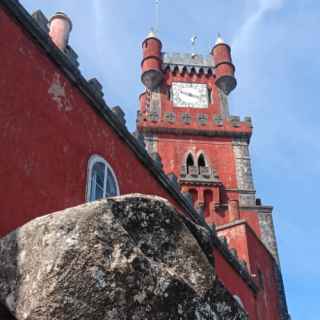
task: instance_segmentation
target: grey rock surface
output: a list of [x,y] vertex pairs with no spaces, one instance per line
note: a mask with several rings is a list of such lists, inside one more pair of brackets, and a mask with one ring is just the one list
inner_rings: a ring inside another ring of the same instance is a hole
[[247,319],[246,315],[237,303],[215,277],[215,272],[212,258],[208,259],[210,247],[206,230],[187,221],[163,198],[135,194],[86,204],[42,217],[34,220],[0,240],[0,301],[17,320],[73,320],[77,319],[104,320],[180,319],[213,320],[211,319],[238,320]]

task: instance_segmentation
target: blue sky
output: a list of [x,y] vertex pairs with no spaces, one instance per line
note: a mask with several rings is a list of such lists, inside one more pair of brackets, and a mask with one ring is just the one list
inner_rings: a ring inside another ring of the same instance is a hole
[[[232,45],[234,62],[237,69],[238,88],[230,95],[231,114],[243,116],[252,116],[255,129],[251,145],[251,151],[257,195],[262,198],[263,203],[274,205],[274,216],[289,308],[293,319],[318,320],[318,301],[320,284],[319,225],[319,210],[317,206],[319,195],[320,166],[319,121],[320,117],[318,84],[320,72],[319,42],[320,3],[314,0],[178,0],[174,1],[160,0],[160,36],[165,51],[185,52],[191,51],[190,38],[195,33],[198,37],[197,52],[208,53],[213,45],[217,33],[221,32],[224,39]],[[66,1],[20,0],[30,12],[40,8],[48,16],[60,10],[65,11],[72,18],[74,25],[71,37],[71,44],[78,53],[82,72],[88,78],[97,77],[104,86],[105,99],[109,106],[120,105],[125,110],[129,128],[133,131],[139,95],[143,89],[140,82],[141,43],[155,20],[154,0],[94,0],[88,1],[70,0]]]

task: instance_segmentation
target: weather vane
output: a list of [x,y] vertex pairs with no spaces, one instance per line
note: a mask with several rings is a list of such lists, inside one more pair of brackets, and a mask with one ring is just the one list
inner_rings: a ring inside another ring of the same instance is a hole
[[154,32],[157,33],[159,32],[160,16],[160,0],[155,0],[155,21]]
[[193,35],[190,40],[191,42],[193,53],[192,52],[192,57],[195,57],[196,55],[197,54],[193,52],[195,52],[196,43],[198,39],[199,38],[195,35]]

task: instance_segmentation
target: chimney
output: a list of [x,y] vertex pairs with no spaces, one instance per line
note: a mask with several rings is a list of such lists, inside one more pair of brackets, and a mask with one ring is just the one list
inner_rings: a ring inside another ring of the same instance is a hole
[[68,44],[69,38],[70,33],[72,29],[72,22],[70,18],[65,14],[62,12],[58,12],[50,19],[49,24],[49,36],[50,36],[52,40],[59,49],[64,52]]

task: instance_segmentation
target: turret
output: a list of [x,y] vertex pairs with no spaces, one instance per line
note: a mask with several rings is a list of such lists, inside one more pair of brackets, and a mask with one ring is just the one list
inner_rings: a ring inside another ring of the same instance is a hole
[[144,41],[142,45],[143,49],[143,59],[141,64],[142,70],[142,74],[141,79],[146,88],[153,90],[159,86],[163,78],[163,74],[161,70],[161,54],[162,44],[160,40],[156,36],[153,32],[150,32],[148,36]]
[[67,15],[62,12],[58,12],[50,19],[49,24],[49,35],[55,44],[60,50],[65,51],[67,44],[68,46],[69,36],[72,29],[72,24],[71,20]]
[[228,95],[236,86],[236,80],[234,76],[235,68],[232,62],[231,54],[231,50],[230,46],[226,44],[219,35],[213,48],[211,53],[213,57],[215,66],[216,84],[224,93]]

